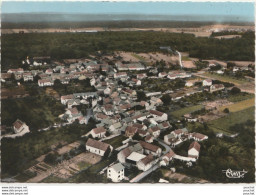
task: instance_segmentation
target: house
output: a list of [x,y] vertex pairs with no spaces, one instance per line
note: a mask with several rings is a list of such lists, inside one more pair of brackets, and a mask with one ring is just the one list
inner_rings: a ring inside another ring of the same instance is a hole
[[158,77],[161,78],[167,77],[167,73],[166,72],[162,72],[158,74]]
[[120,78],[127,78],[127,73],[125,72],[118,72],[120,73],[115,73],[114,76],[115,79]]
[[154,120],[159,121],[166,121],[168,119],[168,115],[165,113],[159,112],[161,111],[153,110],[148,111],[150,112],[150,113],[154,118]]
[[39,81],[38,79],[38,84],[40,87],[49,86],[53,86],[54,84],[55,83],[51,80],[49,79],[40,79]]
[[131,126],[127,126],[125,130],[125,136],[128,137],[133,137],[137,132],[138,128]]
[[154,126],[154,127],[149,128],[149,133],[151,133],[154,137],[158,137],[160,135],[160,131],[161,132],[159,127],[158,126]]
[[97,127],[99,128],[95,128],[91,130],[91,134],[93,138],[101,138],[105,137],[106,131],[107,130],[103,127]]
[[189,80],[187,81],[186,81],[185,85],[186,87],[190,87],[194,86],[194,83],[196,82]]
[[152,154],[154,156],[160,156],[162,151],[163,150],[159,147],[155,145],[142,141],[139,142],[143,148],[145,153],[148,154]]
[[195,141],[191,143],[188,150],[188,156],[194,158],[198,159],[200,151],[200,147],[201,147],[199,143]]
[[223,70],[219,70],[215,73],[220,74],[224,74],[224,71]]
[[166,121],[162,123],[161,124],[163,128],[163,129],[167,129],[171,127],[170,123],[167,121]]
[[169,134],[164,136],[164,141],[166,144],[171,145],[171,144],[176,137],[175,138],[174,134]]
[[189,136],[192,138],[196,141],[202,141],[208,139],[208,136],[198,133],[193,133]]
[[133,152],[127,157],[126,162],[129,163],[131,165],[135,165],[136,166],[138,162],[142,159],[146,157],[146,155],[136,152]]
[[171,160],[172,160],[175,155],[175,154],[171,148],[170,151],[162,157],[162,162],[161,160],[160,165],[165,166],[167,166]]
[[109,128],[110,132],[115,133],[116,133],[121,129],[122,125],[120,122],[119,122],[112,124]]
[[107,153],[112,151],[112,146],[108,144],[102,142],[89,138],[87,142],[86,143],[86,150],[90,152],[101,156],[107,155],[109,154]]
[[139,170],[146,171],[148,170],[154,165],[155,161],[153,155],[149,154],[149,155],[145,157],[139,161],[137,162],[137,166]]
[[192,116],[191,114],[185,114],[184,117],[185,120],[189,122],[196,122],[197,120],[197,118]]
[[137,79],[142,79],[147,77],[146,73],[141,73],[143,74],[137,74]]
[[23,68],[19,68],[17,69],[10,69],[6,72],[9,73],[22,73],[20,74],[24,73],[24,72]]
[[45,73],[50,75],[53,74],[53,70],[50,68],[46,70]]
[[120,163],[118,163],[113,165],[107,169],[107,178],[109,178],[114,182],[119,182],[124,179],[124,166]]
[[61,102],[62,104],[66,104],[69,100],[73,100],[75,98],[73,94],[70,95],[62,96],[61,97]]
[[148,132],[143,130],[139,129],[137,132],[138,135],[142,137],[143,137],[147,136]]
[[154,137],[152,135],[148,135],[145,137],[145,141],[148,143],[152,143],[154,141]]
[[15,133],[28,132],[29,132],[29,127],[25,124],[27,123],[22,122],[21,120],[17,119],[13,124],[13,128]]
[[33,76],[31,72],[27,72],[23,73],[23,78],[24,82],[29,81],[33,81]]
[[132,152],[136,152],[141,154],[143,153],[143,149],[140,143],[137,143],[137,144],[130,146],[122,150],[118,153],[117,157],[120,163],[125,163],[127,158]]
[[214,84],[210,86],[210,92],[215,92],[216,91],[223,90],[225,88],[223,84]]
[[210,79],[206,79],[204,80],[203,81],[203,86],[211,86],[212,84],[212,80]]
[[187,134],[188,134],[188,130],[185,128],[181,129],[178,129],[171,132],[171,135],[172,133],[175,137],[176,138],[181,138],[182,135]]
[[158,106],[163,104],[162,100],[159,98],[155,97],[151,97],[150,102],[152,104]]

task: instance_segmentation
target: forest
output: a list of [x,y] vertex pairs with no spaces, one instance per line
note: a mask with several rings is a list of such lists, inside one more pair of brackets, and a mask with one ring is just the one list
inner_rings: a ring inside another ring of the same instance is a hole
[[2,34],[2,71],[11,68],[20,67],[21,61],[27,57],[40,56],[51,56],[52,59],[60,60],[70,58],[78,58],[87,57],[91,54],[96,54],[98,50],[103,54],[110,53],[116,51],[143,52],[160,52],[160,46],[169,46],[173,49],[185,52],[189,52],[190,57],[194,57],[202,59],[212,59],[242,61],[254,61],[254,44],[255,36],[253,32],[247,32],[243,34],[241,38],[227,39],[219,40],[219,39],[204,37],[196,37],[192,34],[178,33],[156,32],[151,31],[143,32],[108,32],[86,33],[48,33]]

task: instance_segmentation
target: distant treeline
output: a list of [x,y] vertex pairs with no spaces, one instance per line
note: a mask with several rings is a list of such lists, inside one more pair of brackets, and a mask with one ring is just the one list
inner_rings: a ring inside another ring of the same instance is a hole
[[243,33],[244,32],[232,31],[222,31],[220,32],[212,32],[211,37],[221,36],[228,35],[242,35]]
[[[153,21],[148,20],[144,21],[142,20],[134,21],[136,20],[132,20],[128,21],[87,21],[83,22],[78,21],[68,22],[69,21],[63,22],[2,22],[2,29],[13,29],[17,28],[28,29],[32,29],[55,28],[61,28],[65,29],[74,28],[91,28],[95,27],[110,28],[194,28],[208,25],[212,25],[216,24],[215,22],[191,21],[161,21],[151,20]],[[251,23],[242,23],[227,22],[222,24],[239,25],[243,26],[246,25],[251,25]]]
[[229,39],[221,40],[213,38],[203,37],[196,37],[192,34],[180,33],[154,32],[108,32],[86,33],[36,33],[14,34],[2,34],[2,69],[6,69],[12,67],[16,67],[20,66],[22,60],[26,58],[26,56],[50,56],[54,59],[81,58],[100,51],[104,53],[108,53],[116,51],[143,52],[158,52],[160,46],[169,46],[173,49],[185,52],[189,52],[190,57],[194,57],[202,59],[236,60],[247,61],[254,61],[255,56],[254,47],[255,34],[252,32],[247,32],[243,34],[241,38]]

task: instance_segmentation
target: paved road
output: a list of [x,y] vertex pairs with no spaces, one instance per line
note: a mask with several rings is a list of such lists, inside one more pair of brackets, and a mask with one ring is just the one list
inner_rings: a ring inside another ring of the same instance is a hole
[[165,152],[164,150],[163,155],[167,154],[170,150],[171,148],[171,147],[164,143],[164,141],[158,138],[156,139],[158,142],[158,143],[165,147]]

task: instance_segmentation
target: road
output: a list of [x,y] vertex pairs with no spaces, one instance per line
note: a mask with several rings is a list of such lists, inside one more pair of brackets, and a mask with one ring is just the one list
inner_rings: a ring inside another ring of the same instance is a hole
[[179,61],[181,68],[183,68],[182,59],[182,57],[179,51],[175,51],[178,53],[179,57]]

